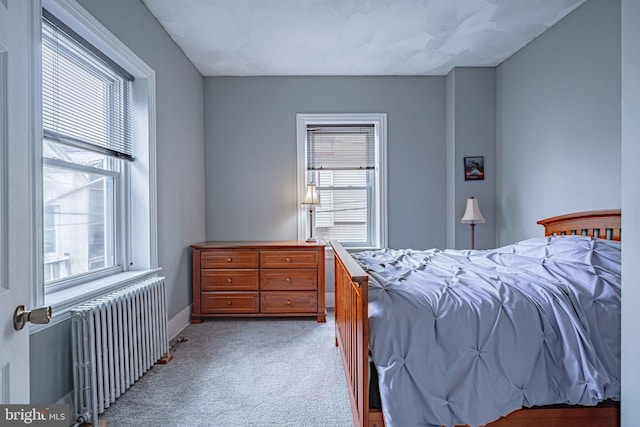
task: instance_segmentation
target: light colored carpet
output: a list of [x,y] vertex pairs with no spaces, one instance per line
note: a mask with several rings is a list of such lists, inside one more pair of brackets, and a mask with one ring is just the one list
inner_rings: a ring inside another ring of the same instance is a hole
[[333,315],[329,314],[327,324],[305,319],[209,319],[198,325],[190,325],[180,335],[188,339],[173,349],[173,359],[167,365],[156,365],[99,417],[107,422],[107,427],[128,426],[172,426],[242,427],[247,426],[335,427],[353,426],[343,369],[338,351],[335,345]]

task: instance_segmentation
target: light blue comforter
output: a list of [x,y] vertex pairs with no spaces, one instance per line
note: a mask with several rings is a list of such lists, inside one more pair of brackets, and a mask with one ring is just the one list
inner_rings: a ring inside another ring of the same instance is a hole
[[480,251],[432,250],[386,250],[362,252],[353,255],[370,275],[369,304],[370,347],[379,378],[383,410],[387,427],[482,425],[522,407],[560,403],[592,405],[609,398],[620,400],[620,243],[581,237],[550,237],[532,239],[493,250]]

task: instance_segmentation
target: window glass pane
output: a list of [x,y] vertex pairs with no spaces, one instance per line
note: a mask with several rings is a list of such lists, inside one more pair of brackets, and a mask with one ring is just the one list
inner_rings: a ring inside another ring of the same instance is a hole
[[331,174],[331,186],[340,187],[365,187],[367,184],[367,176],[369,172],[365,170],[338,170],[336,171],[323,171],[319,172],[319,186],[324,186],[324,180],[327,175]]
[[368,210],[369,202],[368,197],[369,191],[367,187],[367,174],[372,172],[361,170],[352,171],[348,170],[337,170],[333,171],[319,171],[315,173],[321,205],[316,208],[315,217],[316,236],[325,239],[336,239],[342,242],[365,242],[369,241],[368,232]]
[[[325,239],[337,239],[343,242],[368,242],[367,223],[367,209],[366,204],[367,194],[367,190],[336,190],[324,189],[319,191],[321,194],[328,193],[332,195],[333,204],[326,206],[321,205],[316,211],[315,215],[316,219],[316,236]],[[327,216],[330,216],[330,220],[327,220]]]
[[52,203],[45,207],[44,214],[44,251],[46,255],[51,254],[57,254],[57,246],[59,239],[57,235],[57,229],[55,226],[56,218],[60,211],[60,204]]
[[115,265],[114,244],[115,229],[114,200],[115,177],[46,164],[43,169],[45,273],[45,284],[68,277],[92,272]]

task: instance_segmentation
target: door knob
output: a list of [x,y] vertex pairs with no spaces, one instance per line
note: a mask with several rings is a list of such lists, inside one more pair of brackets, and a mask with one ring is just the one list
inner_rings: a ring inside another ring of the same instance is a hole
[[50,306],[46,307],[41,307],[30,311],[26,311],[24,305],[19,305],[16,309],[14,313],[14,329],[18,331],[22,329],[27,321],[36,324],[44,324],[49,323],[52,315],[52,310]]

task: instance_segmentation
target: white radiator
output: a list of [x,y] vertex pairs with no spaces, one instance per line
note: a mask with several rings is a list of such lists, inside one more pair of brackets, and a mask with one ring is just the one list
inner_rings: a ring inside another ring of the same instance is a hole
[[126,287],[77,307],[71,311],[72,333],[74,393],[74,402],[78,423],[88,422],[97,427],[99,415],[160,359],[168,356],[169,350],[164,278],[153,278]]

